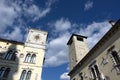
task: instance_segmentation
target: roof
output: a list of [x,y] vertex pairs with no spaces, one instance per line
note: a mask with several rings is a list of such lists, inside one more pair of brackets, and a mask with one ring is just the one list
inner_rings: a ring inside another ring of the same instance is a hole
[[74,36],[83,37],[84,38],[88,38],[85,36],[74,34],[72,34],[67,44],[68,45],[69,45],[73,37]]
[[18,44],[24,45],[23,44],[25,43],[21,42],[20,42],[12,40],[4,39],[0,38],[0,41],[13,43]]
[[49,33],[47,31],[39,29],[40,28],[29,28],[29,30],[33,30],[43,32]]
[[105,44],[103,42],[107,41],[108,37],[108,36],[112,36],[113,34],[113,32],[118,32],[115,30],[119,30],[120,28],[120,19],[114,24],[116,25],[112,26],[112,28],[102,37],[99,41],[87,54],[74,68],[70,71],[68,75],[72,75],[72,73],[73,73],[86,61],[90,55],[93,55],[91,53],[95,54],[94,53],[94,51],[100,47],[100,45]]

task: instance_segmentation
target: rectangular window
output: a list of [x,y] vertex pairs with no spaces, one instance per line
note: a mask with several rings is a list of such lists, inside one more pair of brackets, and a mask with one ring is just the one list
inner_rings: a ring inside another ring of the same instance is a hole
[[109,50],[108,48],[108,53],[109,53],[113,62],[114,66],[116,69],[117,73],[120,73],[120,57],[117,51],[116,50],[114,44]]
[[111,56],[113,60],[113,62],[118,71],[120,72],[120,58],[117,52],[115,51],[111,51]]
[[76,38],[78,39],[76,40],[83,41],[83,38],[79,37]]
[[94,80],[95,79],[96,80],[96,79],[100,80],[101,79],[100,75],[101,75],[100,71],[97,65],[95,64],[93,64],[89,66],[90,71],[91,75],[91,78]]

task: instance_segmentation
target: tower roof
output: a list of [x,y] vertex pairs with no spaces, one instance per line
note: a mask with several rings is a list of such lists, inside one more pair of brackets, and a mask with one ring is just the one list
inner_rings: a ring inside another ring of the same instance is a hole
[[68,46],[70,44],[73,37],[74,36],[85,38],[86,38],[88,37],[76,34],[72,34],[67,44]]

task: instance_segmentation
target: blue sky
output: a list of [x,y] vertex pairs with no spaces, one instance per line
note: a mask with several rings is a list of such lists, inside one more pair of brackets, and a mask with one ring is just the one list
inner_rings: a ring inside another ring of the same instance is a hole
[[120,17],[120,8],[119,2],[120,4],[120,0],[0,0],[0,37],[2,38],[25,42],[26,36],[26,35],[28,28],[37,28],[43,30],[48,31],[48,36],[46,53],[45,55],[46,59],[44,64],[42,76],[42,80],[69,80],[69,78],[67,75],[68,71],[69,73],[68,54],[68,49],[66,44],[70,37],[72,33],[80,34],[88,37],[88,42],[90,50],[97,42],[111,27],[111,25],[107,22],[112,19],[116,22]]

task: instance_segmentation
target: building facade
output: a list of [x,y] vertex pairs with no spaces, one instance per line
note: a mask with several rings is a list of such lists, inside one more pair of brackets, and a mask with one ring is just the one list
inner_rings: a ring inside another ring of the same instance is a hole
[[[83,52],[81,49],[86,47],[82,46],[84,44],[86,44],[86,37],[83,36],[73,35],[72,36],[68,42],[69,51],[70,67],[72,66],[74,67],[70,68],[70,71],[68,75],[69,75],[71,80],[120,80],[120,20],[118,20],[112,27],[103,37],[91,50],[87,52],[88,51]],[[72,58],[76,56],[72,56],[75,55],[81,57],[80,61],[76,63]],[[74,53],[70,51],[75,51],[73,50],[79,51],[79,56],[78,53],[74,52]],[[83,40],[78,40],[77,37],[81,37],[82,39]],[[77,43],[78,46],[75,47],[73,44],[74,44]],[[79,41],[79,45],[77,42],[77,41]],[[81,46],[78,48],[76,47]],[[86,55],[83,55],[84,54]]]
[[45,31],[43,31],[35,29],[29,29],[29,30],[25,43],[9,40],[4,39],[0,39],[0,80],[41,80],[41,76],[42,68],[44,60],[45,48],[46,44],[47,32]]

